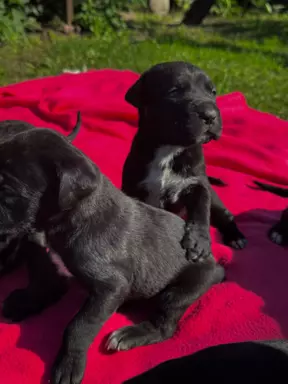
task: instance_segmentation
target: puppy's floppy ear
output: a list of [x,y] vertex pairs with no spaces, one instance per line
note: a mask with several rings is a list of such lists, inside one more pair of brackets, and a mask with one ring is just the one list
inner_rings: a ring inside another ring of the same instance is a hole
[[58,202],[60,210],[67,210],[72,208],[76,206],[79,201],[88,196],[95,190],[97,183],[99,179],[99,170],[90,163],[89,160],[82,156],[78,156],[77,162],[72,161],[69,167],[60,166],[58,174],[59,180],[59,189]]
[[142,97],[142,93],[143,81],[141,76],[128,90],[125,96],[125,100],[130,104],[137,108],[141,107],[143,102]]

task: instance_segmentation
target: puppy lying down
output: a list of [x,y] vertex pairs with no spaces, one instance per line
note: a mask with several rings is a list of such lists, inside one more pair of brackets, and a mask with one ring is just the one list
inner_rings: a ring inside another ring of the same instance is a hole
[[[52,376],[52,384],[79,384],[82,380],[85,368],[87,350],[105,321],[125,302],[141,299],[151,300],[156,309],[149,319],[138,324],[120,329],[110,335],[106,347],[110,350],[127,350],[135,347],[159,342],[172,336],[179,320],[187,308],[214,284],[221,282],[224,276],[223,268],[217,264],[211,255],[192,264],[184,256],[185,252],[180,245],[184,224],[183,220],[174,214],[151,207],[127,196],[115,187],[85,155],[70,144],[66,138],[52,131],[43,131],[35,129],[17,135],[0,147],[0,236],[24,236],[44,232],[48,247],[55,251],[69,272],[87,289],[88,297],[82,307],[66,328],[61,348],[55,363]],[[28,316],[29,312],[36,313],[32,303],[41,301],[42,309],[58,298],[55,289],[51,300],[46,284],[53,285],[45,276],[46,270],[37,266],[52,264],[48,254],[44,253],[30,264],[30,282],[28,288],[17,292],[13,299],[4,303],[3,311],[6,316],[17,313],[18,308]]]
[[[185,234],[182,240],[182,244],[188,258],[196,259],[211,253],[209,229],[211,215],[211,224],[219,229],[226,244],[239,249],[244,247],[246,243],[245,237],[239,230],[232,215],[224,205],[210,185],[206,173],[202,144],[220,138],[222,130],[222,123],[219,109],[216,104],[216,93],[215,86],[204,72],[195,66],[184,62],[169,62],[156,65],[144,73],[140,78],[126,93],[126,100],[139,110],[139,128],[135,136],[123,169],[122,188],[126,194],[159,208],[165,209],[180,214],[184,210],[187,215]],[[210,182],[219,184],[219,180],[210,177]]]
[[[282,213],[279,221],[274,225],[270,229],[268,235],[271,240],[275,243],[279,245],[288,246],[288,207]],[[288,197],[288,188],[279,187],[256,181],[253,182],[257,185],[260,189],[274,194],[283,197]]]
[[[30,247],[32,247],[34,254],[36,246],[35,244],[31,244],[27,237],[23,238],[10,236],[4,236],[0,237],[0,276],[8,273],[26,259],[26,255],[30,255],[31,251]],[[0,122],[0,145],[5,145],[6,142],[14,138],[16,134],[27,132],[36,128],[32,125],[23,121],[13,120],[7,120]],[[68,140],[72,142],[76,137],[81,127],[81,115],[78,111],[76,123],[71,133],[67,137]]]

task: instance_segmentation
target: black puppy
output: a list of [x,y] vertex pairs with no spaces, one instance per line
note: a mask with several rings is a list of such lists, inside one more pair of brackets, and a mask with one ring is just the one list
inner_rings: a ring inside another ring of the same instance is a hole
[[270,383],[284,383],[288,374],[288,344],[287,340],[275,340],[271,341],[262,341],[234,343],[215,346],[202,350],[194,354],[165,362],[148,371],[141,375],[124,382],[126,384],[154,384],[173,383],[178,382],[182,384],[196,382],[208,383],[209,382],[225,384],[236,383],[242,384]]
[[[35,251],[37,246],[31,244],[27,237],[22,238],[10,236],[0,236],[0,276],[8,273],[12,271],[25,260],[26,256],[31,254],[30,247]],[[18,120],[6,120],[0,122],[0,145],[5,145],[5,142],[13,139],[15,135],[35,129],[34,125]],[[67,137],[68,140],[72,142],[76,137],[81,127],[81,113],[77,112],[77,121],[71,133]],[[43,250],[38,249],[41,254]]]
[[[223,280],[224,269],[211,256],[192,264],[186,260],[180,242],[183,235],[184,221],[174,214],[154,208],[129,197],[115,187],[85,155],[70,144],[65,138],[53,131],[42,131],[35,129],[16,136],[0,148],[0,235],[24,235],[44,232],[47,245],[57,253],[67,269],[88,290],[88,297],[83,306],[69,324],[64,333],[62,346],[55,364],[52,380],[53,384],[77,384],[81,382],[84,373],[87,349],[103,324],[125,301],[141,299],[151,300],[156,309],[150,319],[136,325],[119,329],[110,336],[106,346],[110,350],[124,350],[161,341],[172,336],[179,320],[187,308],[214,284]],[[29,302],[39,302],[42,280],[38,273],[36,281],[32,281],[26,290],[27,316],[29,311],[35,312]],[[13,304],[5,302],[3,310],[6,317],[10,317],[25,305],[21,292],[19,305],[14,297]],[[43,254],[41,258],[47,261],[49,254]],[[42,303],[46,300],[50,305],[51,299],[45,296]]]
[[[269,230],[268,235],[271,240],[275,243],[279,245],[288,246],[288,207],[282,213],[279,221]],[[279,196],[284,197],[288,197],[288,189],[283,188],[256,181],[253,182],[262,190],[267,191]]]
[[[186,229],[182,244],[187,251],[187,256],[194,258],[205,255],[210,254],[210,240],[209,231],[211,210],[211,224],[219,229],[225,243],[235,248],[243,248],[247,242],[237,227],[232,214],[225,207],[216,193],[211,187],[206,176],[205,163],[202,148],[202,144],[219,138],[222,130],[222,124],[219,110],[215,101],[216,91],[214,85],[206,74],[198,68],[188,63],[182,62],[170,62],[156,65],[142,75],[138,81],[129,89],[126,95],[126,101],[139,109],[139,127],[123,169],[122,188],[125,193],[157,207],[172,211],[179,214],[184,207],[187,214]],[[209,182],[219,184],[219,180],[211,178]]]

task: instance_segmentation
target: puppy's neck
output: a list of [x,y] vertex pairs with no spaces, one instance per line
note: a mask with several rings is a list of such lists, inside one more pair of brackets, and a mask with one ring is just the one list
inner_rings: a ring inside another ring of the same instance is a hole
[[145,111],[140,108],[139,110],[139,117],[138,130],[136,135],[134,141],[136,140],[138,148],[142,147],[147,149],[151,147],[155,148],[159,148],[160,146],[172,144],[167,142],[165,142],[165,138],[163,138],[163,135],[158,136],[157,133],[159,130],[159,124],[155,120],[145,113]]
[[167,142],[161,137],[157,137],[157,135],[155,135],[155,132],[153,133],[149,131],[139,129],[134,138],[133,143],[133,147],[136,148],[139,153],[143,152],[144,154],[153,153],[158,149],[164,146],[176,148],[176,147],[180,147],[175,145],[175,146],[167,141]]

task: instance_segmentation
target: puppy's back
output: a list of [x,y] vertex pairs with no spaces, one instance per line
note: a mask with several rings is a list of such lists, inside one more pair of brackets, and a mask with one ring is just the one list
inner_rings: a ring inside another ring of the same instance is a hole
[[35,129],[34,126],[26,122],[18,120],[6,120],[0,122],[0,142],[4,142],[11,139],[16,135],[27,131]]

